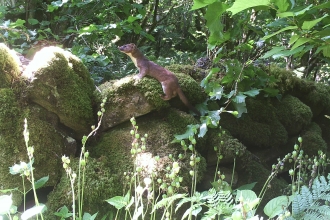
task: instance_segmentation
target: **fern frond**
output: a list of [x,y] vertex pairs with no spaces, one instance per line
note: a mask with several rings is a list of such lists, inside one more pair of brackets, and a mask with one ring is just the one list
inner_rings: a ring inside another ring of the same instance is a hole
[[311,189],[307,188],[306,186],[302,186],[300,193],[295,196],[292,203],[292,217],[299,219],[304,219],[308,220],[311,219],[315,220],[320,219],[330,219],[330,207],[323,204],[327,201],[330,202],[330,173],[327,178],[327,179],[323,176],[318,177],[314,179]]

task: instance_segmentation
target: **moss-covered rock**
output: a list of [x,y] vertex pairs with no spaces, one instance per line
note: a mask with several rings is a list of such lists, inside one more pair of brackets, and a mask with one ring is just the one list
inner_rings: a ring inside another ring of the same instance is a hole
[[[104,117],[102,127],[106,129],[110,128],[122,122],[128,121],[133,116],[138,117],[146,114],[154,110],[158,110],[167,109],[170,105],[182,109],[186,109],[186,108],[178,97],[174,98],[170,102],[164,101],[161,97],[163,93],[162,86],[156,79],[145,77],[138,81],[135,81],[132,76],[127,76],[127,77],[117,80],[110,81],[103,84],[99,87],[101,91],[100,98],[107,98],[107,102],[105,106],[106,111]],[[179,83],[185,95],[192,104],[201,102],[206,98],[196,81],[186,74],[179,73],[175,75],[179,78]]]
[[[104,200],[117,196],[122,195],[122,184],[118,184],[124,180],[123,176],[117,174],[101,160],[97,160],[93,158],[88,158],[84,172],[84,182],[83,194],[84,198],[83,207],[83,211],[91,214],[92,215],[99,211],[98,216],[100,218],[105,214],[111,210],[114,211],[112,206]],[[64,169],[62,169],[60,182],[57,184],[55,189],[49,194],[47,204],[48,210],[44,217],[46,219],[55,219],[54,213],[59,211],[60,208],[66,205],[71,212],[72,208],[72,192],[69,178]],[[78,166],[79,157],[74,159],[71,159],[70,164],[72,171],[77,174],[77,177],[74,182],[76,203],[76,210],[78,213]]]
[[278,81],[275,85],[271,85],[280,90],[280,94],[290,94],[297,97],[302,97],[309,93],[310,91],[314,90],[316,85],[315,82],[310,81],[298,78],[295,73],[294,73],[283,68],[280,68],[276,66],[271,66],[269,70],[269,74],[275,77]]
[[304,149],[304,153],[310,156],[314,156],[318,155],[318,151],[320,150],[325,153],[326,151],[327,153],[327,143],[323,140],[322,135],[322,131],[320,127],[320,126],[313,122],[306,128],[301,137],[302,137],[303,141],[302,146],[303,151]]
[[169,66],[166,66],[166,68],[172,72],[177,73],[182,73],[190,76],[194,79],[198,81],[201,81],[206,75],[206,70],[201,69],[196,67],[192,65],[185,65],[177,64],[173,64]]
[[[47,186],[53,186],[59,181],[59,170],[61,166],[61,162],[58,156],[63,154],[65,137],[56,130],[53,125],[40,119],[40,116],[44,114],[45,110],[38,106],[33,105],[23,108],[19,105],[12,90],[8,89],[0,89],[0,174],[2,177],[0,185],[1,189],[8,189],[17,188],[23,192],[22,177],[19,175],[11,175],[9,172],[9,168],[15,164],[19,164],[22,161],[29,162],[25,143],[23,137],[24,118],[26,118],[29,132],[29,146],[34,146],[34,160],[33,167],[35,168],[34,173],[35,180],[37,180],[45,176],[49,176],[49,181],[47,182]],[[17,191],[13,191],[13,199],[15,204],[19,205],[23,199],[23,195]],[[30,184],[28,182],[25,187],[30,188]]]
[[277,111],[271,103],[270,99],[266,98],[264,99],[246,99],[246,101],[248,112],[247,114],[243,114],[242,117],[237,119],[230,114],[223,113],[220,122],[221,126],[228,130],[233,136],[241,141],[245,145],[249,148],[276,148],[287,142],[287,133],[284,127],[279,121],[276,111]]
[[287,95],[283,97],[283,99],[279,102],[275,102],[275,106],[277,110],[276,112],[279,120],[283,125],[287,131],[290,136],[293,135],[297,135],[306,125],[310,124],[311,121],[313,116],[311,109],[297,98],[293,96],[289,95]]
[[[146,150],[139,156],[146,164],[144,175],[151,175],[148,168],[154,167],[153,171],[158,173],[159,178],[165,178],[164,172],[167,166],[172,166],[173,160],[168,157],[171,153],[179,163],[181,168],[180,173],[184,180],[181,186],[190,186],[190,180],[189,173],[190,167],[189,162],[189,152],[187,152],[187,158],[183,160],[177,159],[179,153],[184,153],[180,144],[178,143],[171,143],[175,133],[184,133],[187,124],[197,123],[196,122],[193,117],[185,113],[175,110],[170,110],[162,115],[157,114],[145,116],[137,119],[138,131],[142,138],[143,134],[148,134]],[[105,133],[91,150],[91,156],[104,160],[107,166],[116,174],[122,174],[125,172],[130,172],[134,166],[134,161],[131,155],[132,143],[133,139],[130,133],[132,126],[128,123],[126,123],[121,126],[109,131]],[[199,170],[199,178],[202,178],[202,174],[206,167],[205,160],[202,159]],[[196,144],[203,146],[203,141],[198,140]],[[154,156],[158,156],[160,157],[159,161],[155,161]]]
[[29,64],[23,75],[31,81],[28,92],[31,100],[59,116],[61,122],[68,127],[73,129],[79,135],[85,134],[90,131],[90,127],[94,122],[93,109],[92,109],[94,97],[94,85],[86,68],[79,59],[70,53],[59,48],[53,47],[47,47],[38,52],[37,52],[33,60]]
[[309,93],[304,96],[301,96],[300,99],[303,103],[307,105],[311,110],[314,118],[318,116],[322,113],[329,114],[330,112],[330,90],[329,86],[321,83],[315,83],[315,88],[310,91]]
[[11,51],[5,44],[1,43],[0,46],[0,88],[10,87],[10,86],[14,79],[18,79],[19,75],[20,75],[19,62],[18,58],[15,54],[15,52]]

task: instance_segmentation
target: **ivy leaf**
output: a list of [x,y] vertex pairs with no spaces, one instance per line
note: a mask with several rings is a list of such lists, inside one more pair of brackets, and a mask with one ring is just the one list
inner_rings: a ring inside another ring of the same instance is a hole
[[262,6],[268,6],[270,5],[270,1],[268,0],[236,0],[233,5],[233,6],[226,10],[232,12],[232,15],[238,14],[237,13],[249,8],[253,7]]

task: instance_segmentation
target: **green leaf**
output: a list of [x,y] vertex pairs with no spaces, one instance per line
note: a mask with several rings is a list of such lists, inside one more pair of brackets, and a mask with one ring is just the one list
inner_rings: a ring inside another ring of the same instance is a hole
[[310,5],[308,6],[302,10],[298,11],[293,11],[285,12],[277,14],[277,16],[281,18],[293,16],[297,16],[303,14],[307,11],[311,9],[310,8],[314,5]]
[[298,29],[298,27],[296,26],[290,26],[283,28],[280,30],[274,33],[263,37],[262,40],[265,40],[279,34],[280,33],[285,31],[288,30]]
[[294,34],[296,35],[293,35],[290,39],[289,44],[291,45],[296,42],[299,38],[301,36]]
[[117,210],[121,209],[127,205],[129,201],[127,201],[127,199],[123,196],[116,196],[111,198],[107,200],[105,200],[105,201],[114,206]]
[[191,9],[191,10],[195,10],[209,5],[217,1],[218,0],[194,0],[194,3]]
[[49,180],[49,176],[46,176],[41,178],[35,182],[35,189],[38,189],[45,185],[45,183]]
[[200,125],[200,130],[199,128],[200,131],[198,135],[198,137],[204,137],[208,130],[207,125],[207,123],[205,122]]
[[330,45],[328,45],[330,44],[319,47],[322,51],[324,56],[326,57],[330,57]]
[[92,217],[92,215],[88,213],[84,213],[83,218],[83,220],[94,220],[96,217],[98,213],[95,213]]
[[246,184],[241,186],[236,190],[252,190],[256,184],[258,182],[252,182],[254,183]]
[[248,96],[246,96],[241,92],[240,92],[231,100],[234,101],[236,103],[241,103],[245,102],[245,98]]
[[243,92],[243,94],[248,95],[246,96],[254,97],[260,93],[260,89],[254,89],[247,91]]
[[218,85],[217,87],[213,87],[213,91],[209,93],[210,99],[212,100],[216,99],[214,100],[220,100],[222,96],[223,92],[223,86],[222,86],[218,84],[217,84]]
[[285,12],[288,8],[290,5],[288,1],[286,0],[275,0],[274,4],[278,7],[278,11],[281,12]]
[[293,50],[302,45],[312,40],[308,38],[302,38],[304,37],[300,38],[299,38],[292,47],[291,50]]
[[176,134],[175,136],[174,134],[175,140],[171,142],[175,142],[179,140],[187,139],[191,136],[193,136],[197,133],[197,129],[201,126],[197,124],[198,125],[188,125],[187,128],[186,132],[184,134],[178,135]]
[[55,212],[54,215],[59,216],[57,217],[67,218],[71,217],[73,214],[74,213],[69,213],[69,211],[67,207],[65,206],[63,206],[60,210],[59,212]]
[[29,20],[28,18],[28,23],[32,25],[38,24],[40,22],[36,19],[34,19],[30,18]]
[[13,191],[18,190],[18,188],[14,188],[12,189],[8,189],[0,190],[1,193],[7,193]]
[[136,19],[137,20],[141,19],[141,16],[129,16],[127,20],[129,23],[133,23]]
[[[304,50],[304,51],[308,51],[309,49],[308,50],[306,46],[306,49],[305,46],[301,46],[297,48],[296,48],[293,50],[284,50],[277,54],[273,55],[274,60],[275,59],[281,57],[285,57],[293,55],[298,53]],[[311,47],[313,47],[312,45]]]
[[233,102],[232,102],[238,113],[237,118],[240,118],[243,113],[247,113],[247,110],[245,101],[241,103]]
[[291,202],[290,197],[286,196],[283,195],[272,199],[268,202],[264,208],[264,212],[269,218],[273,218],[280,214],[285,210],[282,210],[289,206]]
[[270,0],[236,0],[233,5],[233,6],[226,10],[232,12],[232,15],[238,14],[237,13],[249,8],[259,6],[269,6],[270,4]]
[[237,190],[236,202],[238,202],[240,199],[241,196],[245,202],[253,201],[258,198],[255,192],[251,190]]
[[9,25],[11,28],[24,27],[25,21],[26,20],[18,19],[17,18],[16,22],[9,23],[11,24]]
[[285,47],[281,46],[282,47],[274,47],[269,51],[264,54],[264,55],[260,58],[265,59],[274,55],[281,51],[285,50]]
[[317,19],[316,19],[312,21],[304,21],[302,27],[302,29],[306,30],[310,30],[312,28],[319,22],[324,18],[328,16],[327,14],[322,17]]
[[47,207],[43,204],[39,204],[39,206],[35,206],[27,210],[21,215],[21,219],[24,220],[26,220],[34,216],[42,213],[47,210]]
[[223,32],[223,26],[220,21],[220,18],[224,12],[225,12],[228,7],[229,6],[220,2],[215,2],[213,3],[207,7],[207,10],[205,16],[206,21],[207,19],[206,26],[209,28],[210,34],[208,41],[208,42],[213,43],[220,41],[225,38],[225,34]]

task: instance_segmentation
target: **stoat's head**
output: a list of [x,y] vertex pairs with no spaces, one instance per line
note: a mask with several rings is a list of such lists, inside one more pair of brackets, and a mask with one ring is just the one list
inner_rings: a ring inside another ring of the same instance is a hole
[[118,47],[119,50],[124,53],[129,54],[133,53],[136,48],[136,45],[132,43],[131,43],[129,44],[128,44],[121,46]]

